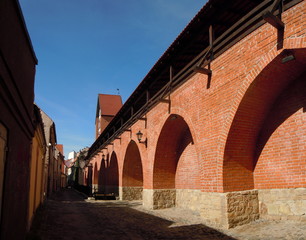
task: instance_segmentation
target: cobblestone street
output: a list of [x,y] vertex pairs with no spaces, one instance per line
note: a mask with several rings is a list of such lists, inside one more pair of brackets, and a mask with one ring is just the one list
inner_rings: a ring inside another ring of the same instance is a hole
[[143,209],[140,202],[112,201],[101,201],[87,200],[80,194],[71,189],[66,189],[52,196],[41,209],[34,220],[33,227],[27,239],[36,239],[47,240],[51,239],[66,240],[77,240],[90,239],[90,240],[107,239],[209,239],[296,239],[301,240],[306,238],[306,230],[305,223],[283,222],[265,222],[261,221],[233,229],[228,230],[214,229],[202,224],[199,217],[186,211],[175,208],[171,209],[150,211]]

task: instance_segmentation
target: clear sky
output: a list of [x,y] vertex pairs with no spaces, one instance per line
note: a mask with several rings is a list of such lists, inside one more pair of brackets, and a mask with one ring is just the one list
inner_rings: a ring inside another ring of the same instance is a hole
[[72,151],[77,151],[94,143],[95,121],[95,115],[98,93],[118,94],[118,88],[124,103],[154,64],[206,2],[206,0],[53,0],[19,0],[38,61],[35,82],[35,101],[41,109],[51,117],[56,125],[57,143],[64,145],[65,157]]

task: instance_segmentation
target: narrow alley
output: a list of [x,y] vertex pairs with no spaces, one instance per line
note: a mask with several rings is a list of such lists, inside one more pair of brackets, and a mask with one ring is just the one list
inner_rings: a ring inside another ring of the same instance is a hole
[[228,230],[215,229],[201,224],[200,218],[191,212],[176,208],[152,211],[143,208],[139,201],[121,201],[89,200],[80,193],[72,189],[64,189],[54,194],[39,211],[34,220],[32,229],[28,235],[28,239],[37,240],[47,240],[51,239],[64,240],[79,240],[88,239],[92,240],[109,239],[132,239],[213,239],[262,239],[290,239],[303,240],[306,235],[306,230],[302,223],[278,222],[267,222],[262,221],[256,222],[240,227]]

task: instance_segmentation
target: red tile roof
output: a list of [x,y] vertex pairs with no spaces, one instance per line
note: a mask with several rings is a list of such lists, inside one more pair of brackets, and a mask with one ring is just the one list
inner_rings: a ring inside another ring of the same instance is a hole
[[56,147],[60,152],[63,156],[64,155],[63,146],[63,144],[57,144]]
[[98,97],[97,114],[96,114],[98,118],[99,109],[101,109],[101,113],[102,115],[111,116],[115,116],[122,106],[122,100],[120,95],[113,95],[103,94],[99,94]]

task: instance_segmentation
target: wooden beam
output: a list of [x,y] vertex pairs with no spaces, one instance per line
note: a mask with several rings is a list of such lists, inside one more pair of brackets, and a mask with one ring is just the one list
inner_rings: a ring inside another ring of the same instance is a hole
[[269,11],[267,11],[267,12],[263,14],[263,19],[277,29],[282,30],[280,29],[284,29],[284,24],[279,18],[275,16]]
[[209,69],[204,68],[196,66],[195,68],[194,66],[194,70],[195,72],[207,75],[211,75],[212,73],[213,72]]
[[159,101],[162,103],[170,103],[170,100],[168,99],[160,99]]
[[148,103],[150,99],[150,95],[149,90],[146,90],[146,103]]
[[209,27],[209,44],[212,50],[213,47],[213,43],[214,39],[213,28],[211,24]]
[[[281,6],[281,9],[283,5],[283,1],[281,0],[275,0],[273,5],[272,8],[272,12],[273,12],[278,8]],[[282,12],[282,9],[281,10]]]

